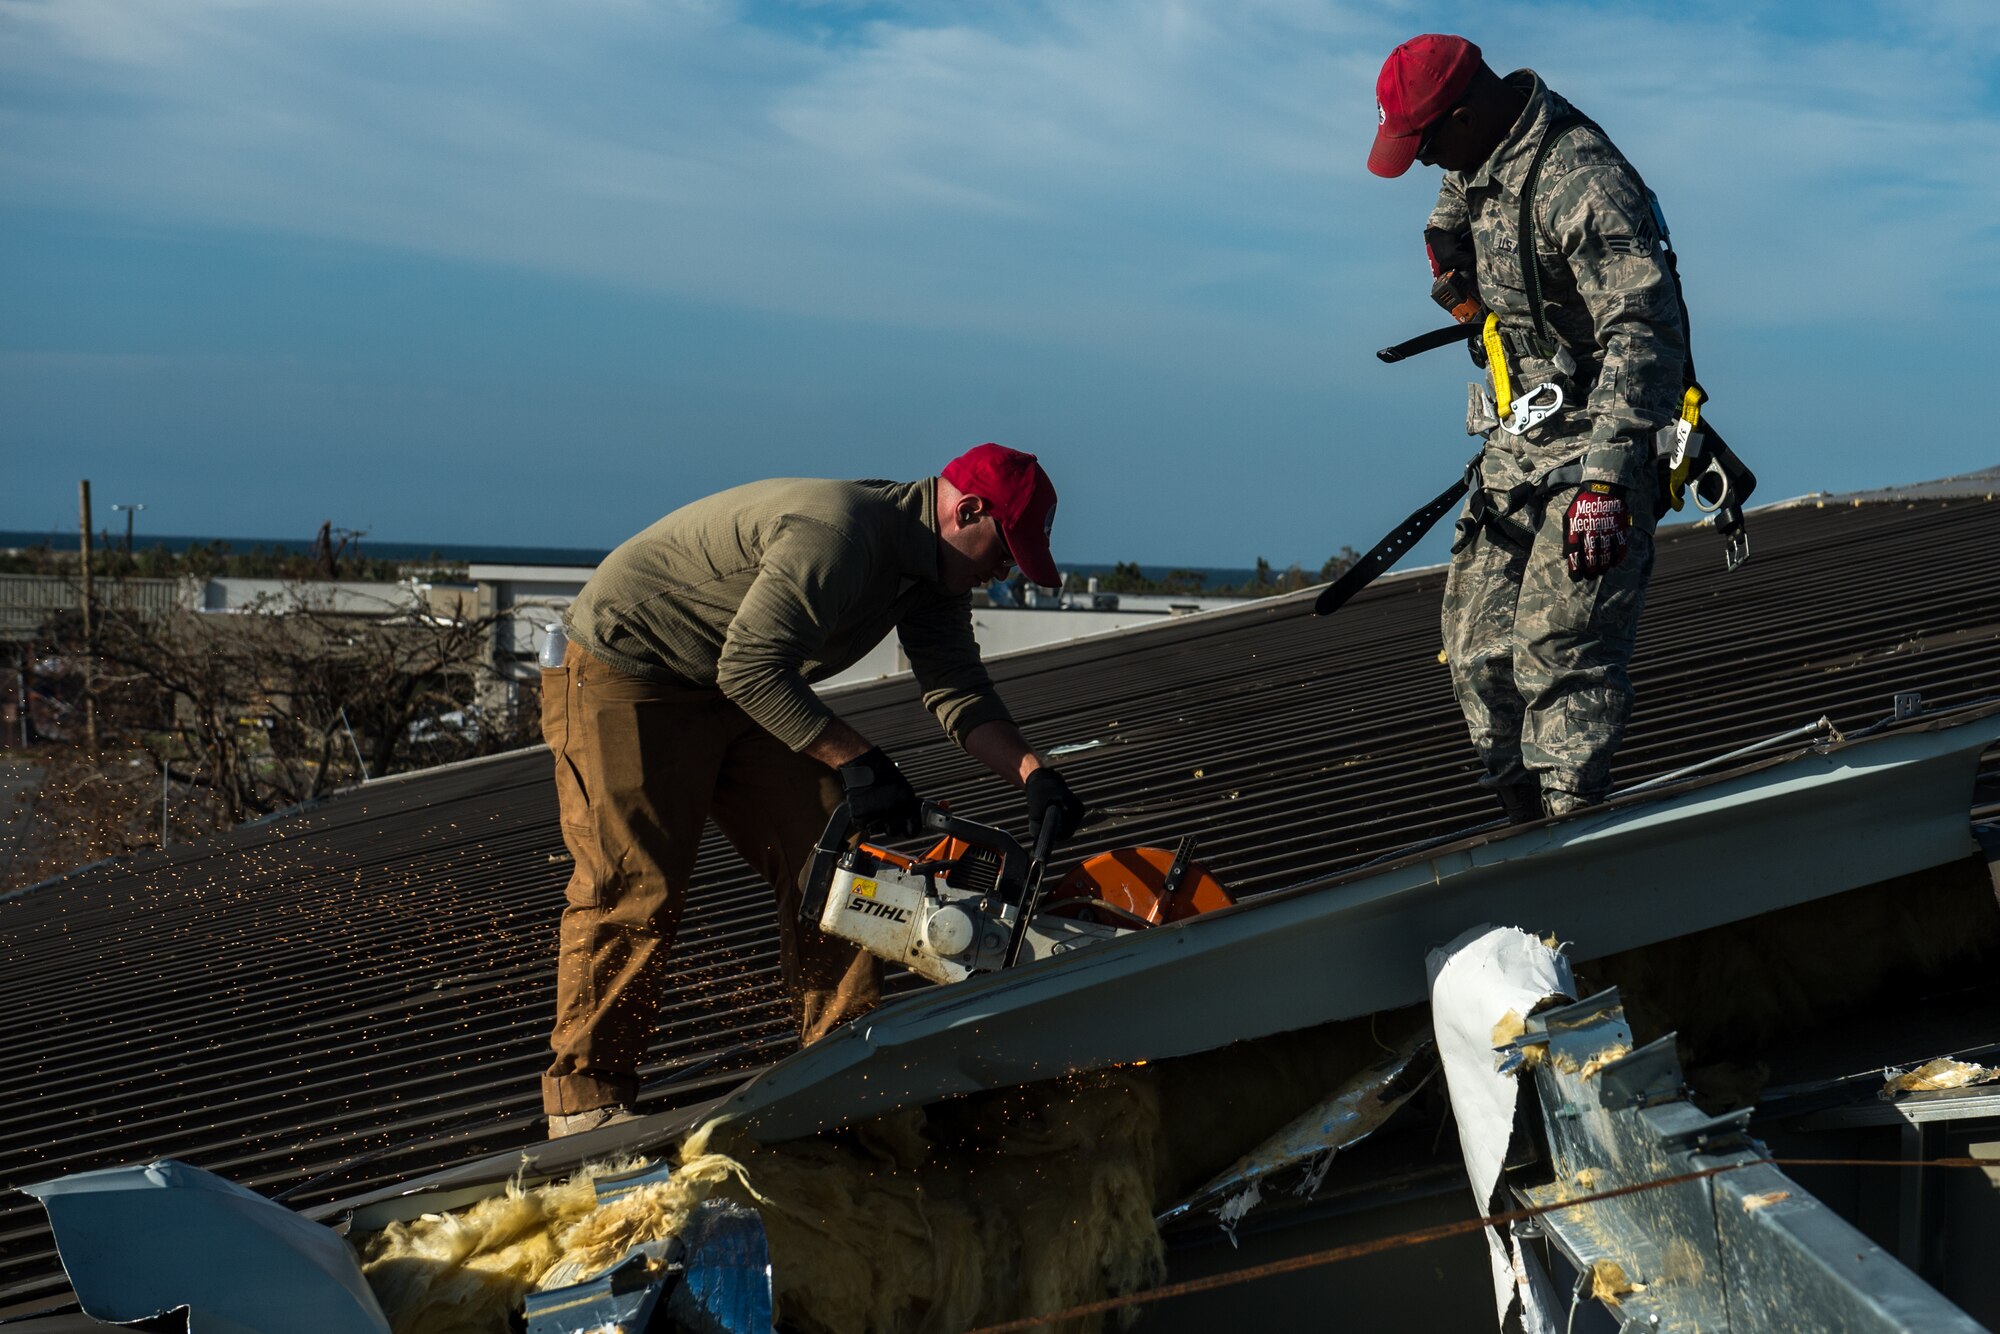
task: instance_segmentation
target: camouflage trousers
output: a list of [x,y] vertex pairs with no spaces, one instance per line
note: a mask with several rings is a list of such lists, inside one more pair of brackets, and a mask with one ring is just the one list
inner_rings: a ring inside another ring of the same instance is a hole
[[1554,811],[1601,798],[1610,787],[1610,765],[1629,718],[1633,694],[1627,672],[1654,558],[1654,504],[1651,495],[1628,496],[1634,512],[1626,559],[1602,577],[1572,582],[1563,561],[1564,515],[1576,488],[1529,495],[1510,505],[1506,493],[1531,477],[1529,461],[1489,447],[1481,462],[1481,477],[1495,512],[1453,555],[1444,593],[1442,630],[1454,691],[1485,769],[1484,785],[1539,787]]

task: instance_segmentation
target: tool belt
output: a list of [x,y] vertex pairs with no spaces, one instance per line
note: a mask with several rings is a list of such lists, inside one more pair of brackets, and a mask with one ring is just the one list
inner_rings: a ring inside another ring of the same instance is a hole
[[[1757,481],[1712,426],[1700,420],[1698,390],[1690,389],[1680,417],[1652,433],[1651,452],[1658,486],[1657,509],[1680,510],[1691,493],[1697,508],[1710,515],[1725,543],[1725,568],[1732,572],[1748,559],[1749,547],[1742,509]],[[1480,472],[1484,449],[1469,461],[1461,484],[1469,499],[1458,521],[1451,551],[1456,555],[1484,528],[1520,549],[1527,549],[1533,542],[1534,530],[1509,516],[1529,500],[1583,484],[1585,466],[1581,455],[1540,471],[1504,491],[1483,486]]]
[[1451,551],[1454,556],[1471,543],[1483,527],[1497,538],[1525,551],[1532,546],[1535,534],[1532,527],[1508,516],[1534,497],[1583,484],[1584,466],[1581,456],[1542,471],[1508,489],[1496,490],[1483,486],[1479,468],[1484,457],[1483,450],[1467,464],[1464,479],[1467,503],[1458,521]]

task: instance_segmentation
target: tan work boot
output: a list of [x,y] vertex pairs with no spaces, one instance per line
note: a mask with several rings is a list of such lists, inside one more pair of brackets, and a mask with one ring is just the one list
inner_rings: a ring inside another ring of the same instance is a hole
[[638,1119],[639,1114],[633,1106],[626,1104],[613,1104],[572,1114],[552,1114],[548,1116],[548,1136],[551,1140]]
[[1602,797],[1581,795],[1556,788],[1544,786],[1542,793],[1542,807],[1549,817],[1560,817],[1574,814],[1601,803]]

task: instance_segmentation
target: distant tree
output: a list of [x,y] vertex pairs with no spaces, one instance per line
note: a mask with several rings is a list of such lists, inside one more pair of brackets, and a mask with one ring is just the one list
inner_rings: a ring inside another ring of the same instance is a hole
[[1357,552],[1351,545],[1343,545],[1339,552],[1329,557],[1321,566],[1318,575],[1318,582],[1330,582],[1344,574],[1361,559],[1362,553]]
[[1103,591],[1137,593],[1151,591],[1153,582],[1145,576],[1140,566],[1135,562],[1115,563],[1111,574],[1100,577],[1099,586]]
[[[496,616],[438,615],[416,604],[383,609],[393,614],[366,616],[328,610],[329,599],[310,583],[296,583],[236,615],[181,611],[163,615],[111,612],[99,619],[95,679],[102,752],[83,756],[69,719],[79,694],[84,644],[74,615],[64,615],[46,628],[44,653],[32,688],[47,699],[45,734],[69,742],[50,751],[50,764],[60,769],[64,831],[41,838],[30,864],[38,875],[97,857],[157,844],[162,774],[172,766],[174,826],[180,837],[220,829],[312,798],[362,778],[380,776],[530,744],[537,739],[538,697],[536,682],[502,680],[491,655]],[[147,793],[135,808],[128,789]]]

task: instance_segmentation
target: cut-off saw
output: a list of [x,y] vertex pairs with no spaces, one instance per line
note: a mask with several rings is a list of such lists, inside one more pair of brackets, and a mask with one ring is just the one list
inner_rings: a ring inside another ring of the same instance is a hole
[[979,973],[1045,959],[1233,904],[1233,895],[1193,858],[1194,839],[1184,837],[1173,850],[1151,847],[1120,848],[1083,859],[1046,893],[1042,885],[1054,839],[1053,821],[1044,822],[1032,853],[1008,833],[952,814],[941,804],[924,802],[921,826],[940,840],[919,859],[860,841],[845,803],[835,811],[813,854],[800,912],[805,922],[937,983],[957,982]]

